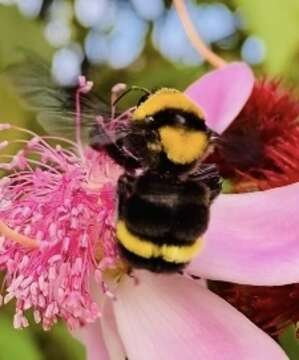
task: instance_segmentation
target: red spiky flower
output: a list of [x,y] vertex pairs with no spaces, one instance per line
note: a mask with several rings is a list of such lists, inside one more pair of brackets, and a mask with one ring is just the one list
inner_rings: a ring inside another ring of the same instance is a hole
[[299,103],[294,94],[283,89],[278,81],[261,80],[256,82],[254,89],[246,105],[232,124],[221,137],[220,143],[216,151],[216,156],[212,159],[217,162],[223,176],[229,179],[233,185],[233,192],[240,192],[256,190],[263,190],[296,182],[299,178],[299,125],[298,121],[299,115]]
[[268,287],[264,286],[252,286],[218,282],[211,284],[211,288],[218,294],[225,299],[255,323],[259,327],[274,337],[278,335],[288,326],[292,324],[296,324],[299,320],[299,284],[293,284],[289,285]]

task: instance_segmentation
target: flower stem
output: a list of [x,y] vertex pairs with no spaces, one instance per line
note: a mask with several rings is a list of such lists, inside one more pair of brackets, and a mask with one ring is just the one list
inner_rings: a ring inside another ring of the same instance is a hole
[[40,247],[39,246],[38,240],[34,240],[26,236],[25,236],[10,228],[4,223],[0,220],[0,234],[10,240],[20,244],[25,247],[28,248],[32,249]]
[[226,64],[225,60],[224,60],[210,49],[202,39],[197,31],[194,26],[190,18],[186,5],[185,0],[173,0],[173,3],[179,17],[186,33],[190,41],[193,46],[202,57],[213,66],[216,68],[220,68],[225,66]]

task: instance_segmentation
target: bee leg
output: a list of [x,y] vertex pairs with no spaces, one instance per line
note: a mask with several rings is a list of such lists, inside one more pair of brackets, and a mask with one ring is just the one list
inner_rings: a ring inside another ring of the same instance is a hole
[[136,286],[140,284],[140,280],[138,278],[133,272],[133,268],[131,267],[128,273],[128,275],[134,282],[135,286]]

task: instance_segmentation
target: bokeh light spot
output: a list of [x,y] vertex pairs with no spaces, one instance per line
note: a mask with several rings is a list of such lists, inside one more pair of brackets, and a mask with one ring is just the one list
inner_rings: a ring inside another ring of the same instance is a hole
[[247,62],[252,65],[256,65],[262,63],[264,60],[266,56],[266,47],[264,41],[260,38],[256,36],[249,36],[245,41],[242,46],[241,51],[241,55],[243,59]]
[[43,1],[44,0],[17,0],[16,3],[19,9],[24,16],[31,18],[33,18],[39,15]]
[[66,86],[70,86],[76,84],[78,80],[78,76],[80,75],[81,71],[81,66],[82,58],[79,53],[75,49],[69,48],[62,48],[57,50],[53,57],[52,64],[52,75],[56,82],[60,85]]
[[102,18],[105,14],[106,9],[108,0],[76,0],[75,3],[75,13],[78,20],[83,26],[87,27],[94,26],[101,21]]
[[164,1],[162,0],[152,0],[148,1],[144,0],[130,0],[133,5],[133,6],[138,14],[139,15],[146,20],[152,21],[157,19],[158,18],[162,15],[165,9]]
[[70,41],[71,37],[71,29],[69,24],[65,22],[58,20],[53,20],[55,21],[50,21],[46,26],[44,32],[46,38],[51,45],[55,47],[60,47],[65,45]]

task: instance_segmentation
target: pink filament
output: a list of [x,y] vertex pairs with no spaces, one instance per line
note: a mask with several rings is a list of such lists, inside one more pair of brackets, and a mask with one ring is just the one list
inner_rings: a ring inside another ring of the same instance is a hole
[[39,242],[21,234],[7,226],[3,221],[0,221],[0,233],[3,237],[4,236],[10,240],[23,246],[30,249],[38,248],[39,246]]
[[[16,298],[16,312],[13,325],[18,328],[29,326],[24,312],[32,308],[36,322],[41,322],[44,329],[48,329],[60,319],[65,320],[70,329],[93,321],[100,315],[100,309],[93,299],[90,287],[93,278],[108,296],[112,296],[102,277],[105,271],[117,267],[120,260],[115,237],[116,197],[117,182],[123,171],[105,152],[82,147],[80,128],[81,123],[80,94],[90,90],[91,84],[81,77],[76,99],[76,144],[65,139],[48,136],[41,137],[29,130],[6,124],[0,124],[0,130],[14,129],[28,134],[32,137],[29,141],[21,140],[24,146],[14,157],[8,157],[7,163],[0,163],[0,167],[10,172],[0,182],[0,237],[3,242],[0,251],[0,269],[6,272],[4,283],[7,287],[4,303]],[[111,131],[117,128],[126,127],[131,110],[112,120]],[[73,147],[66,149],[59,145],[53,146],[46,140],[65,142]]]

